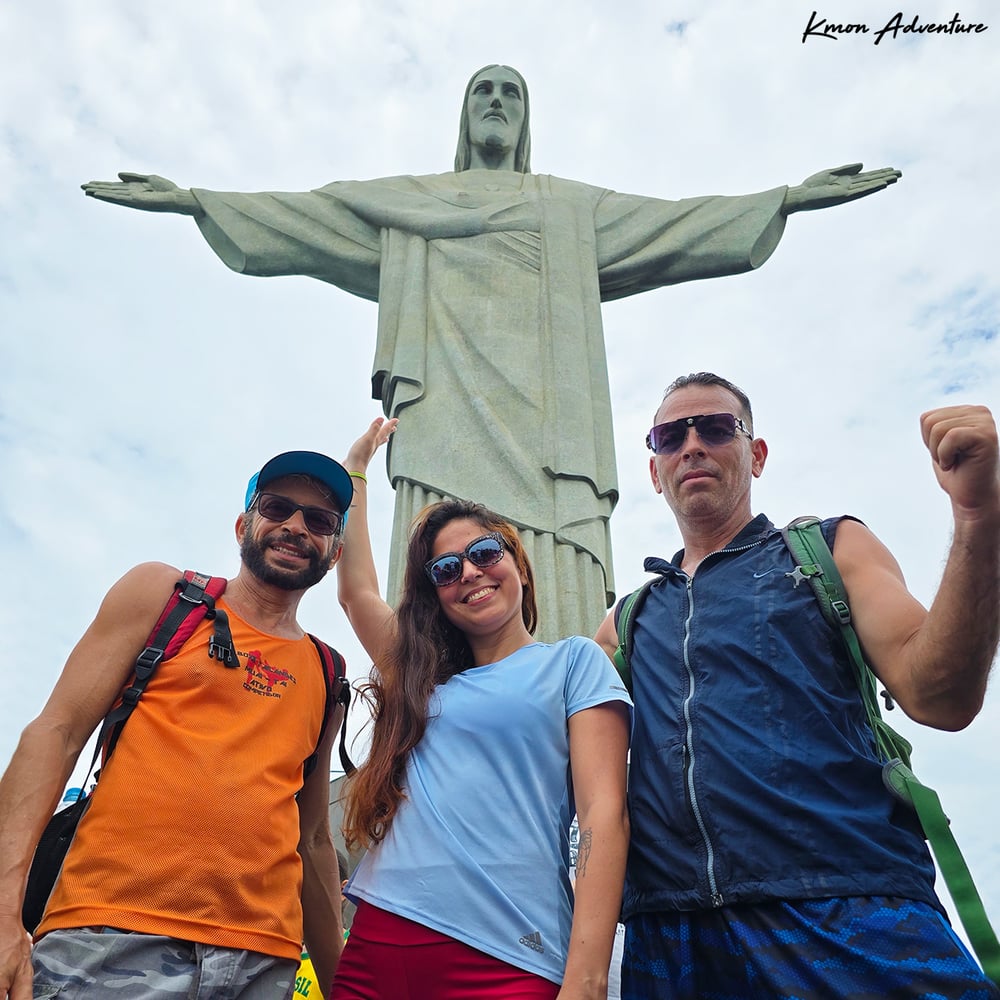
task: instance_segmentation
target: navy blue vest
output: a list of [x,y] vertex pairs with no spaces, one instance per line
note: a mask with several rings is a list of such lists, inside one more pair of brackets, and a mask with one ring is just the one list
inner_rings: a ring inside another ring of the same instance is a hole
[[[857,687],[839,637],[824,621],[810,586],[788,575],[795,566],[779,531],[760,514],[722,551],[707,556],[691,579],[680,570],[681,553],[672,562],[647,558],[645,569],[660,574],[635,621],[632,667],[635,707],[629,785],[632,834],[623,911],[625,918],[643,911],[690,910],[766,900],[892,894],[941,906],[933,892],[934,868],[914,813],[887,792]],[[839,518],[822,524],[831,547]]]

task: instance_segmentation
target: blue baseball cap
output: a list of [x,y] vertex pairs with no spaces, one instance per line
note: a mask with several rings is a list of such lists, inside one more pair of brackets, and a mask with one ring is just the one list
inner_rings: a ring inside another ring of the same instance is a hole
[[318,481],[331,491],[334,501],[345,521],[354,493],[354,488],[349,474],[340,463],[322,454],[309,451],[289,451],[270,459],[249,481],[245,498],[245,510],[249,510],[259,491],[272,481],[291,475],[306,475]]

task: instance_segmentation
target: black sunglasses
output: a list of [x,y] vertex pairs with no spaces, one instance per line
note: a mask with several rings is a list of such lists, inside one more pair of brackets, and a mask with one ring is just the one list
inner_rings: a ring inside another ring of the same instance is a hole
[[463,552],[453,552],[442,554],[425,564],[425,571],[433,584],[437,587],[448,586],[458,581],[462,576],[464,560],[467,560],[478,568],[485,568],[495,565],[502,559],[504,552],[502,537],[497,533],[490,533],[470,542]]
[[281,523],[286,521],[298,511],[302,512],[306,528],[314,534],[327,536],[339,534],[343,521],[343,515],[321,507],[298,504],[286,497],[271,493],[259,493],[254,504],[261,516],[270,521]]
[[716,413],[712,414],[690,416],[654,426],[646,437],[646,446],[656,454],[673,454],[682,447],[687,437],[688,428],[693,426],[700,439],[709,446],[718,446],[731,442],[739,430],[752,440],[752,434],[742,419],[730,413]]

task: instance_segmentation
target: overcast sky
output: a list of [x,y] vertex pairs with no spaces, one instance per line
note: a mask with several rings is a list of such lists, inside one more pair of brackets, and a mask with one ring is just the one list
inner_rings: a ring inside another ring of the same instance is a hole
[[[335,180],[446,171],[452,166],[462,91],[471,72],[488,62],[508,63],[524,73],[532,96],[532,169],[621,191],[667,198],[764,190],[849,161],[902,169],[901,183],[861,203],[793,217],[772,260],[753,274],[663,289],[604,307],[621,498],[612,526],[617,584],[622,592],[642,582],[645,554],[671,555],[680,545],[669,510],[649,486],[644,438],[664,386],[678,374],[710,368],[747,389],[771,453],[753,505],[780,524],[801,513],[858,515],[894,550],[913,592],[927,604],[934,596],[950,537],[950,506],[934,480],[917,428],[921,411],[953,402],[1000,402],[1000,282],[997,275],[1000,22],[984,0],[960,10],[961,22],[988,24],[982,33],[877,35],[898,7],[839,0],[825,9],[789,0],[556,0],[547,4],[299,2],[53,3],[0,5],[0,552],[5,655],[0,761],[8,760],[23,725],[35,715],[107,588],[134,563],[150,559],[232,576],[238,564],[233,528],[248,477],[270,456],[288,448],[313,448],[339,457],[379,410],[369,393],[376,306],[307,278],[251,279],[226,270],[187,218],[132,212],[85,198],[78,185],[126,170],[165,175],[181,185],[223,190],[307,190]],[[1000,702],[993,691],[980,718],[962,734],[937,734],[892,717],[915,743],[915,770],[939,791],[993,918],[1000,921],[995,752]],[[356,678],[369,668],[337,605],[332,579],[303,601],[302,623],[344,650]],[[373,466],[373,532],[384,576],[392,491]],[[813,10],[830,24],[868,23],[870,32],[802,40]],[[902,23],[951,20],[954,8],[931,4],[906,9]],[[488,455],[469,455],[492,476]]]

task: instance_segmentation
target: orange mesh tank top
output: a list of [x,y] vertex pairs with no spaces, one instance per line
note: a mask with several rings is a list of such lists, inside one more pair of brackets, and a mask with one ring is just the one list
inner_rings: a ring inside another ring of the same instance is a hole
[[310,639],[287,640],[260,633],[227,609],[240,666],[229,669],[207,655],[212,623],[204,620],[177,656],[161,664],[124,729],[74,841],[39,930],[102,925],[299,960],[302,945],[301,878],[298,811],[294,797],[303,781],[303,761],[314,751],[321,729],[326,693],[322,662]]

